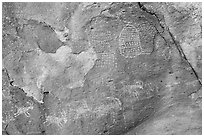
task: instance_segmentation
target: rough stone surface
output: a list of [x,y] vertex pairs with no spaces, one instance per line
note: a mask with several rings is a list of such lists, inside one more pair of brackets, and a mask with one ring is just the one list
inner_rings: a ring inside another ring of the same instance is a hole
[[121,134],[136,135],[150,135],[154,134],[165,135],[192,135],[202,134],[202,57],[201,44],[202,40],[201,3],[161,3],[157,2],[149,3],[116,3],[95,2],[87,3],[34,3],[12,3],[4,2],[2,10],[3,14],[2,21],[2,94],[2,134],[17,135],[101,135],[117,135]]

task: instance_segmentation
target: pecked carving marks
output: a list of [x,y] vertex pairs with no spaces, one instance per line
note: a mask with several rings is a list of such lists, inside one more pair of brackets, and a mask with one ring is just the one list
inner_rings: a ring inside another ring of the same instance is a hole
[[134,58],[140,54],[141,52],[141,45],[139,35],[139,31],[132,25],[128,24],[128,25],[124,27],[120,34],[119,39],[119,46],[120,54],[124,56],[126,58]]

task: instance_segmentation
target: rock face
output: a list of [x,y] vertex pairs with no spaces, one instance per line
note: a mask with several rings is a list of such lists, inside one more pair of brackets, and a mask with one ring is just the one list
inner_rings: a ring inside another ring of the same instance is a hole
[[[185,9],[183,4],[187,4],[189,9],[196,12],[200,8],[198,4],[177,3],[3,3],[3,41],[2,96],[2,134],[30,134],[35,135],[39,134],[48,135],[54,134],[58,135],[83,134],[108,134],[112,135],[125,134],[201,134],[202,125],[201,120],[201,86],[201,70],[195,62],[199,62],[197,53],[191,43],[186,42],[188,38],[187,33],[192,31],[191,35],[199,33],[194,32],[189,22],[193,18],[188,9],[186,14],[178,14],[176,10]],[[200,40],[194,39],[195,48]],[[199,24],[195,21],[195,27]],[[193,52],[193,55],[188,55]]]

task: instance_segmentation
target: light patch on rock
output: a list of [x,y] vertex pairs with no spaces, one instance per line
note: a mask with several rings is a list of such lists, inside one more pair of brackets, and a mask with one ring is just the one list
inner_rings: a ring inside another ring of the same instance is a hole
[[64,63],[66,61],[68,56],[70,56],[70,55],[72,51],[72,49],[70,47],[66,46],[62,46],[55,52],[57,53],[49,53],[49,54],[53,59],[54,60],[59,61],[57,62]]
[[42,103],[42,97],[41,88],[44,82],[46,81],[47,77],[53,78],[57,77],[62,74],[62,72],[66,69],[67,73],[66,71],[67,78],[71,80],[70,81],[66,87],[72,89],[79,87],[83,87],[84,85],[85,78],[84,77],[88,72],[94,65],[94,63],[97,58],[96,54],[93,49],[87,49],[89,50],[83,52],[78,55],[72,54],[72,49],[67,46],[63,46],[58,49],[56,53],[47,53],[47,54],[40,51],[39,50],[37,56],[35,56],[32,62],[29,62],[29,65],[25,68],[23,77],[25,84],[25,86],[23,86],[24,91],[26,92],[28,96],[32,96],[33,97],[38,101]]
[[85,75],[87,74],[89,70],[93,67],[96,60],[97,60],[97,56],[93,48],[89,48],[88,50],[79,54],[76,58],[76,60],[82,63],[83,64],[82,71],[84,74]]

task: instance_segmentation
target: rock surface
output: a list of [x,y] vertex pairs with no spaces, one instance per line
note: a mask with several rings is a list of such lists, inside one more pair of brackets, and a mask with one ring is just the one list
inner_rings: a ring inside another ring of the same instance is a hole
[[201,44],[202,40],[201,33],[202,22],[201,7],[200,3],[106,3],[100,2],[86,3],[11,3],[3,2],[3,16],[2,55],[3,59],[2,74],[2,134],[50,135],[93,134],[107,134],[112,135],[125,134],[144,135],[157,134],[164,135],[202,134],[202,94],[202,59]]

